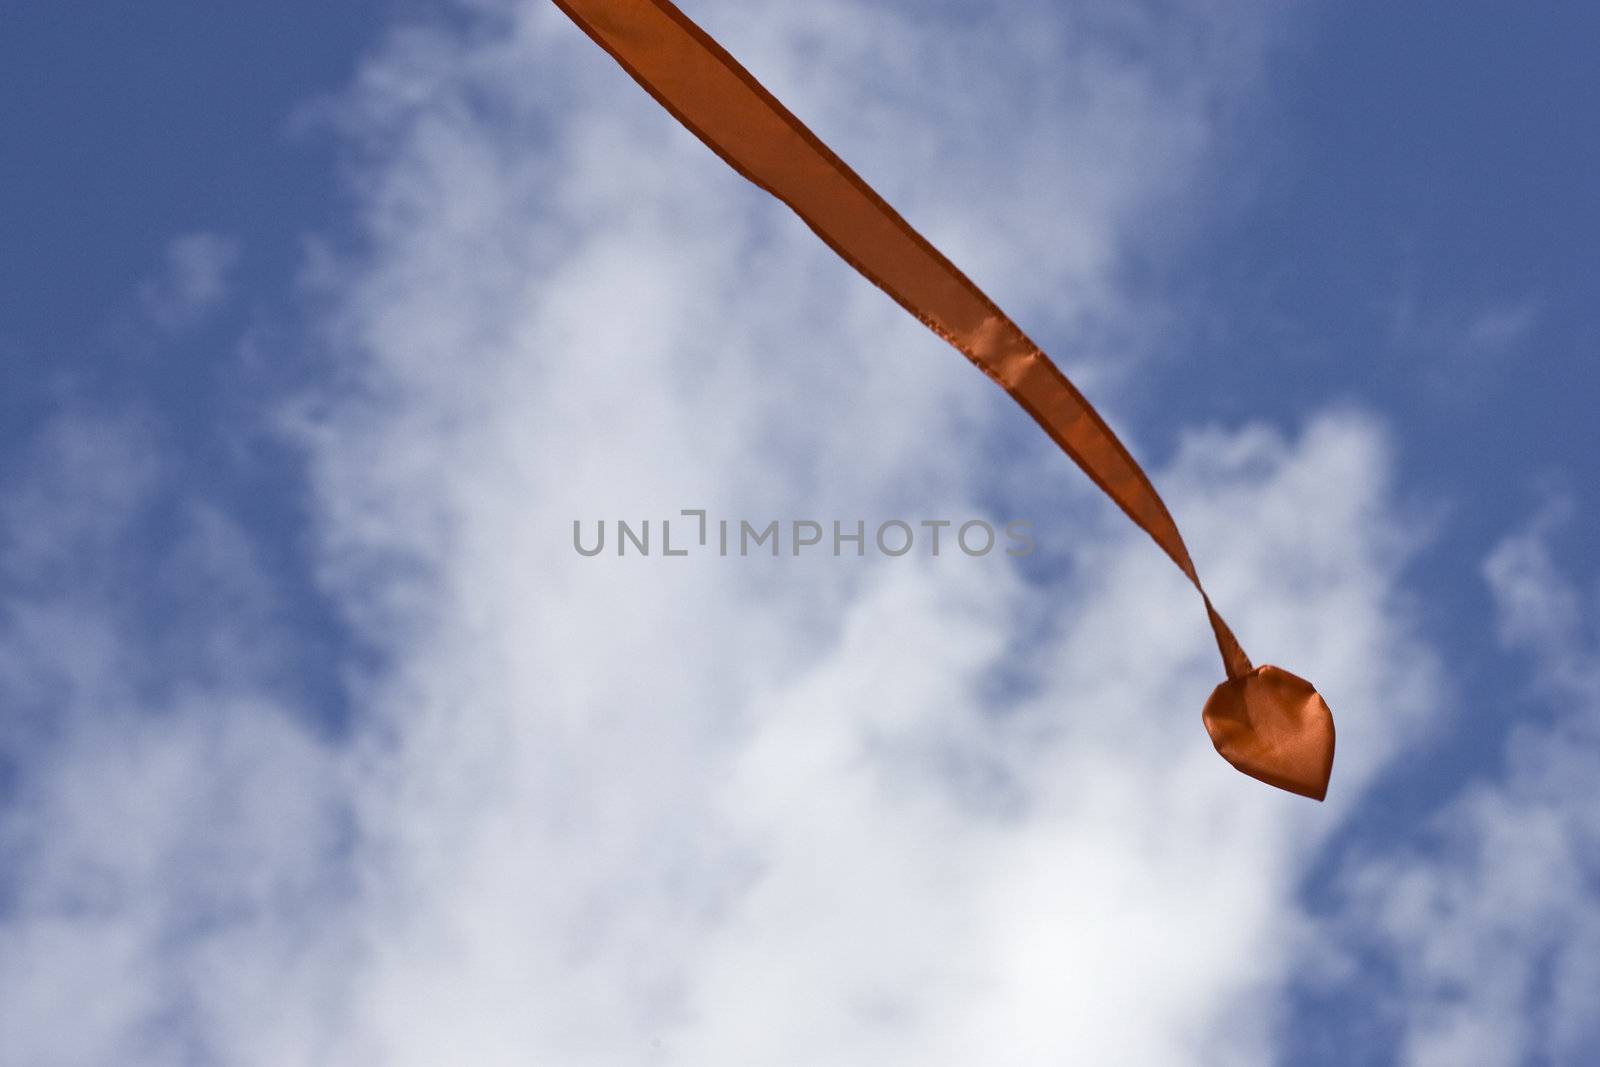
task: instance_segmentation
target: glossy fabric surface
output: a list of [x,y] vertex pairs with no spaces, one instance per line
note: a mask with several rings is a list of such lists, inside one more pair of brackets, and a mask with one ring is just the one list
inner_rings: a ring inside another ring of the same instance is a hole
[[[914,229],[710,37],[667,0],[553,0],[592,39],[615,58],[649,94],[734,169],[793,209],[834,251],[997,382],[1138,526],[1147,532],[1201,592],[1211,627],[1237,700],[1217,712],[1225,738],[1219,741],[1208,703],[1205,721],[1219,750],[1235,767],[1272,784],[1321,799],[1322,790],[1311,789],[1305,774],[1313,764],[1301,751],[1324,743],[1319,719],[1295,705],[1268,710],[1275,699],[1295,700],[1283,686],[1264,682],[1205,593],[1178,528],[1147,476],[1096,411],[1046,355],[983,292]],[[1331,716],[1326,722],[1326,764],[1332,768]],[[1307,734],[1291,745],[1289,735],[1299,727]],[[1270,733],[1251,738],[1270,724]]]
[[1271,785],[1321,801],[1325,796],[1334,757],[1335,737],[1333,719],[1328,706],[1310,683],[1280,668],[1265,664],[1243,677],[1231,678],[1218,686],[1204,707],[1202,719],[1217,751],[1239,770]]

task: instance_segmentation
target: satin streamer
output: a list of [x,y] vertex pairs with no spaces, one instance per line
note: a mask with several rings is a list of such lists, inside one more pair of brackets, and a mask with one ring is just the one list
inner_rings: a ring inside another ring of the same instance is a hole
[[835,252],[1004,388],[1112,500],[1164,550],[1201,594],[1228,678],[1209,697],[1201,718],[1218,752],[1239,770],[1272,785],[1319,800],[1325,796],[1333,759],[1335,728],[1327,705],[1309,682],[1269,664],[1255,668],[1207,596],[1176,525],[1145,473],[1087,400],[1021,329],[708,35],[667,0],[553,0],[580,27],[668,111],[735,170],[791,208]]

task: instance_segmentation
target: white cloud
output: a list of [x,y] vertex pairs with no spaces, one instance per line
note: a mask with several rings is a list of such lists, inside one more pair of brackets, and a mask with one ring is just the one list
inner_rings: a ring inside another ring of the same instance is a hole
[[[279,996],[301,957],[338,926],[321,928],[330,903],[339,900],[341,779],[335,755],[261,690],[275,636],[264,622],[265,592],[241,532],[213,508],[183,502],[172,483],[171,459],[149,419],[70,412],[51,420],[26,450],[0,495],[0,577],[7,599],[0,625],[0,855],[0,1045],[9,1061],[41,1065],[182,1062],[197,1048],[253,1045],[271,1062],[276,1024],[307,1008],[308,985],[295,981],[295,1001]],[[151,545],[152,527],[176,534],[170,544]],[[182,605],[176,618],[162,618],[160,606]]]
[[[10,817],[27,861],[7,926],[6,1024],[39,1062],[170,1062],[181,1046],[230,1063],[842,1064],[1096,1061],[1258,1063],[1270,1061],[1286,971],[1307,931],[1295,890],[1316,849],[1427,709],[1434,679],[1395,590],[1412,535],[1393,519],[1384,434],[1358,415],[1328,415],[1291,436],[1267,427],[1197,431],[1160,473],[1213,589],[1254,654],[1317,679],[1340,719],[1340,759],[1327,806],[1276,793],[1233,772],[1210,750],[1198,709],[1220,674],[1193,591],[986,382],[680,130],[547,4],[507,14],[501,35],[409,31],[372,62],[337,119],[365,154],[356,176],[367,244],[321,252],[313,279],[336,381],[285,417],[308,451],[323,580],[382,664],[351,682],[361,728],[349,749],[332,752],[250,688],[211,684],[134,725],[92,707]],[[1019,61],[961,67],[941,27],[877,6],[695,5],[714,30],[1026,322],[1045,321],[1075,368],[1100,368],[1095,319],[1126,319],[1111,271],[1129,228],[1203,158],[1211,109],[1267,35],[1255,18],[1196,7],[1150,24],[1095,5],[1069,16],[1023,3],[967,30],[972,56],[1027,43]],[[747,518],[981,514],[992,484],[1062,563],[1027,581],[1002,558],[880,561],[579,559],[570,548],[571,519],[659,517],[689,506]],[[112,902],[83,922],[64,904],[90,861],[104,870]],[[889,65],[940,59],[938,78],[903,80]],[[107,643],[127,657],[140,635],[112,620]]]
[[1394,966],[1400,994],[1391,1001],[1403,1038],[1403,1062],[1416,1065],[1590,1063],[1600,1051],[1600,1029],[1594,1009],[1600,989],[1600,819],[1590,794],[1600,777],[1600,658],[1593,643],[1594,604],[1584,604],[1552,558],[1549,537],[1563,507],[1545,513],[1497,547],[1484,565],[1507,647],[1526,651],[1535,665],[1540,701],[1554,711],[1549,723],[1515,725],[1506,744],[1504,772],[1470,786],[1435,815],[1424,843],[1394,854],[1365,857],[1350,870],[1345,936],[1381,951]]
[[[335,588],[396,663],[371,703],[389,741],[363,808],[372,903],[360,916],[374,946],[350,1053],[395,1062],[543,1060],[578,1063],[1030,1062],[1120,1048],[1135,1062],[1185,1062],[1210,1041],[1218,1061],[1265,1059],[1300,865],[1428,695],[1427,655],[1410,645],[1391,595],[1404,534],[1389,519],[1382,436],[1359,419],[1331,418],[1292,443],[1267,430],[1197,435],[1170,478],[1196,546],[1256,651],[1318,677],[1339,709],[1347,747],[1328,809],[1273,795],[1219,763],[1198,725],[1199,704],[1218,676],[1199,608],[1154,548],[1121,527],[1060,457],[1030,440],[1020,464],[1033,484],[1005,489],[1075,565],[1049,585],[1029,588],[998,562],[845,566],[576,558],[567,542],[572,518],[659,516],[697,505],[725,515],[847,517],[912,507],[959,514],[977,509],[984,439],[1017,426],[1002,397],[678,129],[554,13],[532,7],[509,39],[466,49],[417,37],[366,82],[384,90],[344,120],[364,127],[387,164],[368,174],[373,242],[346,281],[335,264],[339,346],[364,351],[360,388],[308,423]],[[842,42],[866,40],[887,57],[938,53],[943,35],[878,8],[819,8],[831,31],[816,41],[780,6],[706,12],[747,61],[873,175],[953,252],[1026,309],[1047,290],[1105,292],[1120,218],[1162,190],[1141,178],[1193,160],[1198,144],[1171,137],[1171,123],[1200,125],[1186,66],[1156,74],[1080,43],[1118,89],[1105,106],[1095,90],[1040,77],[1052,64],[982,67],[995,98],[1033,100],[1060,122],[970,120],[970,89],[954,76],[891,108]],[[1010,186],[983,200],[918,176],[970,171],[1011,148]],[[1050,219],[1020,252],[962,237],[1009,215]],[[994,670],[1010,667],[1022,689],[1011,707],[989,698]],[[1078,172],[1100,193],[1084,202],[1057,198],[1062,175]],[[503,131],[509,113],[541,148],[525,155]],[[887,131],[926,155],[891,166]],[[1372,665],[1397,648],[1416,669],[1403,676]],[[979,52],[1012,31],[977,27]],[[972,131],[960,151],[943,129]]]

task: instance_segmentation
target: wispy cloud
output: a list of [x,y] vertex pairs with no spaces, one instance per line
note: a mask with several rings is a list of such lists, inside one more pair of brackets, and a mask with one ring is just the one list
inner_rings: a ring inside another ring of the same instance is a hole
[[[146,417],[62,413],[44,427],[6,480],[0,518],[0,582],[6,605],[0,624],[0,930],[0,1045],[17,1063],[179,1063],[203,1050],[261,1043],[261,1062],[278,1062],[269,1016],[307,1010],[295,960],[327,939],[339,893],[340,781],[337,761],[298,716],[271,698],[267,591],[251,559],[247,538],[214,509],[185,501],[162,437]],[[273,997],[292,978],[295,998]],[[304,1031],[295,1033],[296,1055],[304,1055]]]
[[195,232],[176,237],[166,246],[164,263],[160,272],[140,285],[138,293],[140,307],[144,315],[160,329],[171,332],[192,325],[218,306],[229,296],[230,283],[240,255],[239,242],[228,236],[205,232]]
[[1398,358],[1416,362],[1422,372],[1422,382],[1431,397],[1454,403],[1481,400],[1520,360],[1529,356],[1541,325],[1542,305],[1534,296],[1466,303],[1454,301],[1427,305],[1408,289],[1398,296],[1392,307],[1388,342]]
[[1583,598],[1552,558],[1550,539],[1561,509],[1545,513],[1495,549],[1483,568],[1497,604],[1501,634],[1508,647],[1525,653],[1534,667],[1535,698],[1550,718],[1514,727],[1506,746],[1503,771],[1466,788],[1431,819],[1424,839],[1394,854],[1368,856],[1349,870],[1350,902],[1341,935],[1351,944],[1376,950],[1393,969],[1393,984],[1375,988],[1401,1032],[1401,1062],[1418,1065],[1591,1062],[1600,1050],[1600,1029],[1592,1011],[1600,975],[1600,822],[1591,794],[1600,776],[1600,703],[1595,696],[1600,673],[1593,597]]
[[[373,199],[371,245],[332,278],[341,351],[362,353],[357,388],[306,422],[333,587],[394,664],[367,709],[390,743],[364,796],[361,857],[374,892],[359,916],[373,947],[348,1039],[376,1059],[692,1063],[1032,1062],[1115,1051],[1136,1062],[1269,1058],[1278,982],[1298,926],[1294,883],[1319,835],[1427,704],[1427,671],[1394,678],[1371,665],[1398,647],[1425,669],[1391,597],[1406,538],[1390,521],[1383,435],[1360,419],[1331,418],[1290,441],[1268,429],[1198,434],[1169,479],[1208,571],[1263,655],[1314,674],[1341,711],[1348,747],[1331,809],[1272,796],[1220,766],[1196,723],[1199,701],[1218,677],[1200,615],[1155,549],[1118,529],[1060,456],[1030,445],[1026,500],[1069,567],[1033,585],[1000,567],[726,565],[576,558],[566,540],[574,515],[662,514],[689,503],[732,513],[858,514],[907,497],[976,510],[988,476],[975,457],[1013,418],[976,375],[663,117],[555,14],[536,7],[489,46],[411,39],[363,79],[384,89],[346,114],[382,152],[362,183]],[[1169,137],[1172,122],[1202,124],[1187,65],[1154,73],[1118,49],[1073,45],[1120,87],[1106,108],[1097,89],[1052,81],[1053,60],[986,70],[995,99],[1037,99],[1060,123],[989,118],[967,148],[935,139],[910,166],[870,147],[891,131],[913,146],[971,112],[971,87],[955,78],[893,108],[843,42],[871,39],[882,56],[936,54],[944,34],[880,8],[828,7],[820,44],[785,9],[712,9],[740,53],[877,178],[998,290],[1029,302],[1041,276],[1109,292],[1116,218],[1158,191],[1142,178],[1194,159],[1204,142]],[[960,172],[1011,147],[1017,164],[994,200],[916,177]],[[961,238],[1010,213],[1052,220],[1015,258]],[[1083,205],[1058,195],[1060,174],[1083,173],[1103,194]],[[1008,700],[991,696],[998,670],[1013,674]],[[1190,25],[1143,27],[1164,42]],[[970,39],[991,49],[999,20]]]

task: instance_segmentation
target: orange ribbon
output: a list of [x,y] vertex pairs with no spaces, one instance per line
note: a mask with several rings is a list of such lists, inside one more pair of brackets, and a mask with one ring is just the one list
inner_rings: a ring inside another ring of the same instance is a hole
[[1334,728],[1328,707],[1310,683],[1274,666],[1254,667],[1206,594],[1174,520],[1144,472],[1089,402],[1020,328],[708,35],[667,0],[553,0],[580,27],[668,111],[739,173],[793,209],[837,254],[965,356],[1013,397],[1112,500],[1166,552],[1201,594],[1228,677],[1207,700],[1202,719],[1219,753],[1239,770],[1275,786],[1320,800],[1325,796],[1333,760]]

